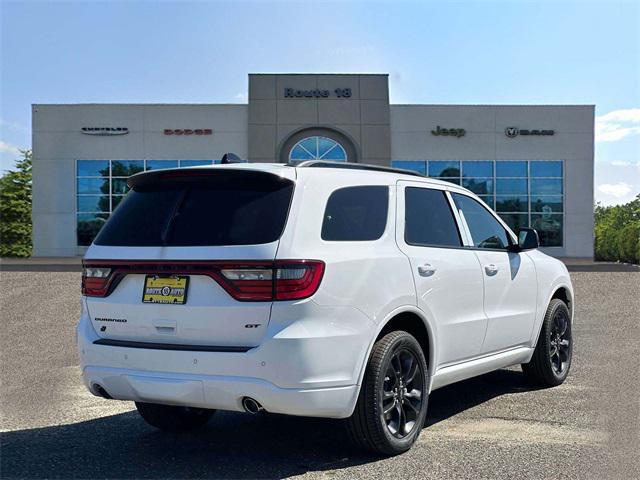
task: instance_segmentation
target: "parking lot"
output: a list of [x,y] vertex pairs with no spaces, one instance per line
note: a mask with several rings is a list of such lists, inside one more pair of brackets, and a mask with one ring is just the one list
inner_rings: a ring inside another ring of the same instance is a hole
[[266,478],[299,476],[313,478],[565,478],[640,478],[638,451],[640,440],[640,272],[572,272],[577,301],[574,331],[575,344],[573,369],[565,385],[551,389],[533,389],[525,383],[518,367],[489,374],[438,390],[431,396],[427,424],[413,450],[401,456],[384,459],[359,453],[345,443],[341,421],[219,412],[205,429],[192,434],[161,434],[141,421],[130,402],[110,401],[91,396],[81,384],[74,343],[74,327],[79,312],[79,272],[3,271],[1,275],[1,442],[1,478]]

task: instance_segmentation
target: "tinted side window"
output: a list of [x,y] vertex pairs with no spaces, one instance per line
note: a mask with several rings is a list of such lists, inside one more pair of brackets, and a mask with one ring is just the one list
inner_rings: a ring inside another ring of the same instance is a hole
[[469,197],[454,193],[452,195],[457,207],[464,217],[469,228],[472,239],[473,245],[478,248],[497,249],[505,249],[509,244],[508,235],[504,228],[488,210],[475,200]]
[[408,187],[405,191],[405,243],[412,245],[453,246],[461,246],[462,244],[455,220],[444,191],[422,188]]
[[375,240],[381,237],[385,229],[387,220],[389,197],[389,186],[358,186],[344,188],[334,191],[328,199],[323,222],[321,236],[323,240],[334,241],[368,241]]

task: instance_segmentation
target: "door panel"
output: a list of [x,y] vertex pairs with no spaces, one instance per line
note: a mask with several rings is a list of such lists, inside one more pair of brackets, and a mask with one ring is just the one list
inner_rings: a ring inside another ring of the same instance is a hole
[[469,196],[458,193],[452,193],[452,197],[467,236],[467,242],[474,250],[480,264],[484,283],[484,310],[488,320],[488,327],[481,353],[490,353],[525,344],[529,341],[535,318],[537,289],[536,272],[532,261],[525,253],[510,253],[507,248],[515,240],[493,213],[480,202]]
[[436,336],[436,368],[448,364],[454,364],[479,355],[487,327],[487,319],[483,310],[483,277],[477,257],[472,250],[464,248],[447,198],[443,190],[428,189],[418,182],[399,182],[399,188],[396,239],[402,251],[409,257],[415,282],[418,306],[432,319]]
[[487,332],[482,350],[483,353],[489,353],[520,345],[529,344],[534,321],[537,290],[536,274],[533,263],[527,254],[476,250],[476,254],[483,269],[485,290],[485,312],[489,320]]

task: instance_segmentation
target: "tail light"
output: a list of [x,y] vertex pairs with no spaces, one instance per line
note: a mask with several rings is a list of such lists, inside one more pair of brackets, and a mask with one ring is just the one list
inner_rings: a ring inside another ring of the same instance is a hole
[[197,261],[160,262],[150,261],[92,261],[84,264],[82,280],[82,295],[97,297],[107,297],[123,277],[128,274],[185,274],[209,276],[222,286],[229,295],[240,301],[298,300],[310,297],[317,291],[324,273],[325,262],[315,260],[279,260],[274,262],[242,261],[230,263],[226,261]]
[[91,296],[102,297],[106,296],[112,279],[112,269],[105,267],[96,267],[86,266],[83,268],[82,283],[82,293],[87,296]]
[[324,262],[312,260],[288,260],[286,261],[278,261],[260,266],[243,267],[242,265],[225,265],[220,271],[221,276],[220,283],[231,296],[238,300],[252,301],[271,300],[294,300],[308,298],[316,292],[324,272]]

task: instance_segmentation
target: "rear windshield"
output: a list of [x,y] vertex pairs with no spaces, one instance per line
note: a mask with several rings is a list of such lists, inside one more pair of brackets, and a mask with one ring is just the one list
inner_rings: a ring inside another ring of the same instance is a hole
[[117,207],[94,241],[96,245],[113,246],[201,246],[246,245],[269,243],[280,238],[285,225],[293,190],[293,182],[268,173],[227,170],[204,175],[195,170],[192,177],[182,171],[179,177],[172,178],[170,172],[157,175],[154,181],[138,182]]

